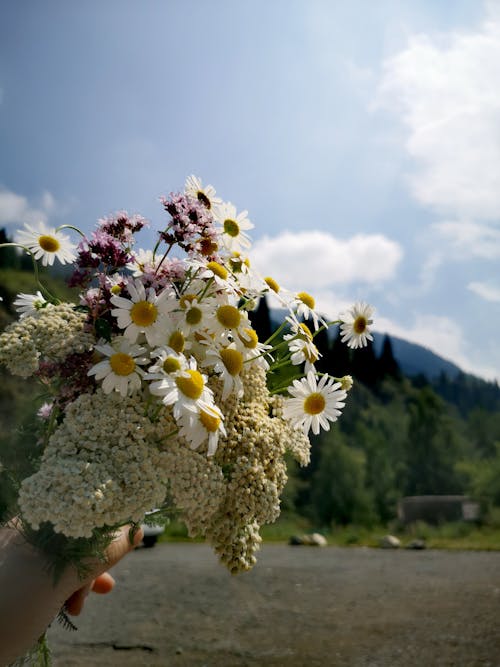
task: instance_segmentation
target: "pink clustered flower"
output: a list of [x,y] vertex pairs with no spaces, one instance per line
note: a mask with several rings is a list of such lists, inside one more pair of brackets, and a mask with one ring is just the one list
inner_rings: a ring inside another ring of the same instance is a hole
[[121,211],[113,215],[98,220],[99,228],[93,232],[90,238],[84,238],[78,246],[78,253],[73,274],[68,281],[69,287],[85,287],[91,282],[93,278],[98,277],[98,269],[105,266],[107,270],[116,271],[126,266],[131,260],[130,251],[134,241],[134,234],[141,230],[147,223],[146,219],[139,215],[129,216],[126,211]]
[[99,219],[98,223],[102,231],[124,243],[129,243],[135,233],[139,232],[142,228],[148,224],[146,219],[139,215],[129,216],[126,211],[120,211],[114,215]]
[[181,193],[171,193],[170,198],[159,198],[165,209],[172,217],[172,221],[165,231],[160,233],[160,238],[169,245],[177,244],[189,254],[200,254],[206,256],[213,255],[217,247],[216,240],[217,235],[212,214],[208,208],[198,200]]

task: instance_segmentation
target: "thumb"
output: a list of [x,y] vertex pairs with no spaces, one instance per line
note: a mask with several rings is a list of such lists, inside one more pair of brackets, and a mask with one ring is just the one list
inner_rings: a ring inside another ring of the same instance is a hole
[[127,554],[140,544],[143,538],[143,532],[142,528],[138,528],[133,532],[131,526],[125,525],[118,530],[115,537],[106,550],[106,562],[102,564],[102,571],[108,570],[117,563]]

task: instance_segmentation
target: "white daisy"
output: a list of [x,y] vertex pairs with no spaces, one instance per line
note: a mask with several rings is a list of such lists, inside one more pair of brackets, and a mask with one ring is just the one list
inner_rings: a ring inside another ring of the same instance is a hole
[[208,447],[207,456],[213,456],[217,450],[219,435],[226,436],[226,431],[223,422],[223,416],[221,411],[215,404],[202,410],[197,414],[187,413],[181,416],[179,435],[188,441],[192,449],[196,449],[204,442],[208,440]]
[[105,394],[109,394],[114,390],[119,392],[123,397],[141,388],[141,377],[145,376],[144,370],[139,366],[147,364],[149,360],[144,356],[145,348],[130,343],[126,338],[119,336],[113,340],[111,344],[96,345],[95,349],[107,358],[99,362],[88,371],[89,376],[95,375],[97,381],[103,380],[102,387]]
[[372,316],[374,312],[374,307],[362,302],[356,302],[350,310],[338,317],[342,323],[340,329],[341,337],[341,341],[347,343],[348,347],[355,349],[367,346],[368,342],[374,340],[370,333],[369,326],[373,324]]
[[318,384],[314,371],[309,371],[306,377],[299,380],[294,380],[293,386],[288,387],[288,391],[292,398],[285,399],[283,414],[285,419],[289,419],[295,428],[302,427],[306,436],[311,428],[314,434],[318,434],[321,427],[328,431],[330,427],[329,421],[334,422],[341,415],[341,410],[345,405],[344,401],[347,395],[345,391],[341,389],[341,385],[332,378],[326,375],[322,376]]
[[286,318],[291,325],[292,333],[284,335],[284,339],[288,344],[288,348],[291,354],[291,361],[292,365],[299,365],[305,362],[305,372],[307,373],[312,370],[314,365],[321,355],[313,340],[313,335],[309,328],[306,324],[292,320],[292,318]]
[[151,352],[151,356],[157,360],[149,367],[146,379],[162,380],[167,376],[174,376],[179,373],[188,369],[189,367],[188,361],[184,355],[175,351],[174,349],[164,346],[155,349]]
[[138,249],[133,251],[131,254],[133,261],[127,263],[126,268],[131,271],[133,277],[139,277],[145,273],[153,273],[157,267],[161,258],[155,258],[151,250]]
[[196,278],[204,281],[211,280],[215,283],[215,285],[227,291],[234,293],[236,290],[236,284],[234,279],[225,266],[219,262],[215,261],[204,262],[193,258],[188,264],[196,271]]
[[206,385],[207,377],[197,370],[195,360],[191,358],[186,369],[167,375],[162,379],[151,383],[150,390],[152,394],[161,397],[162,402],[167,406],[172,405],[174,418],[178,420],[187,412],[197,413],[201,410],[210,408],[214,405],[213,394],[210,388]]
[[215,196],[216,192],[213,186],[210,185],[203,187],[202,182],[198,177],[191,175],[186,179],[185,188],[185,194],[196,199],[208,209],[214,211],[222,203],[221,199]]
[[208,319],[207,326],[209,333],[213,334],[217,337],[225,337],[229,334],[235,337],[243,333],[245,329],[251,327],[247,312],[238,308],[238,307],[226,302],[219,305],[213,310],[210,318]]
[[242,353],[237,349],[235,344],[232,343],[225,347],[207,349],[206,358],[203,365],[213,367],[214,372],[219,375],[223,382],[222,400],[225,400],[230,394],[234,394],[238,397],[243,396],[243,384],[240,375],[243,368],[244,358]]
[[174,305],[174,294],[172,290],[166,289],[158,295],[152,287],[146,290],[142,282],[137,279],[127,284],[127,289],[130,295],[130,299],[119,296],[111,296],[111,303],[117,307],[110,312],[116,317],[119,328],[125,329],[124,336],[132,342],[136,342],[140,334],[144,333],[149,344],[154,346],[162,343],[162,331],[165,324],[166,317]]
[[311,319],[313,320],[315,330],[317,330],[319,326],[319,322],[325,326],[326,321],[317,314],[315,310],[315,300],[311,295],[306,292],[300,292],[295,294],[294,300],[290,303],[290,307],[295,309],[297,318],[302,318],[306,320]]
[[60,232],[55,228],[46,226],[44,222],[39,222],[37,227],[33,227],[25,222],[25,230],[19,230],[16,236],[16,240],[19,244],[28,248],[33,254],[36,260],[42,259],[42,266],[53,265],[56,258],[63,264],[73,262],[76,257],[75,252],[76,246],[70,242],[68,236]]
[[237,336],[234,340],[236,347],[242,354],[245,362],[250,361],[262,367],[267,371],[269,368],[269,364],[266,357],[271,361],[273,360],[268,351],[272,349],[272,345],[266,345],[259,342],[257,332],[250,326],[240,329]]
[[216,218],[221,225],[222,240],[226,248],[231,251],[237,251],[250,248],[251,244],[250,237],[244,232],[255,227],[247,217],[248,213],[246,210],[238,213],[235,206],[230,203],[226,203],[219,207],[216,213]]
[[20,314],[20,319],[36,314],[38,310],[42,309],[47,302],[39,290],[35,295],[20,293],[12,304],[16,307],[16,311]]
[[165,320],[158,345],[169,348],[178,354],[184,353],[191,348],[191,341],[187,338],[188,332],[187,328],[182,326],[178,313],[172,312]]
[[183,294],[178,301],[179,308],[175,311],[174,316],[177,326],[183,331],[190,333],[203,331],[207,326],[209,320],[213,313],[215,305],[215,301],[209,298],[202,301],[194,294]]

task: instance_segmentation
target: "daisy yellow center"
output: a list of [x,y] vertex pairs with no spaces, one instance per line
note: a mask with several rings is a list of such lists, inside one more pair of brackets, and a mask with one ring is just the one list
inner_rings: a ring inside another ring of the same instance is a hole
[[223,362],[228,372],[233,376],[237,375],[241,372],[243,365],[243,357],[241,353],[237,350],[231,348],[228,348],[221,350],[220,355]]
[[257,347],[258,343],[258,335],[256,331],[250,328],[243,328],[243,334],[239,336],[240,340],[247,349],[253,349]]
[[204,381],[200,372],[196,370],[187,370],[188,377],[181,376],[176,378],[176,383],[179,390],[187,397],[194,400],[198,399],[202,394],[204,387]]
[[196,325],[200,323],[203,315],[201,309],[195,306],[189,309],[186,313],[186,322],[191,325]]
[[241,317],[239,310],[235,306],[227,305],[223,305],[218,308],[216,315],[217,319],[221,325],[229,329],[237,328],[240,323]]
[[355,333],[359,335],[365,332],[368,323],[367,322],[366,318],[363,316],[358,316],[354,321],[353,325],[353,329]]
[[268,276],[268,277],[264,278],[264,280],[270,289],[274,291],[275,293],[279,293],[280,289],[280,287],[278,283],[273,278]]
[[57,252],[60,248],[60,244],[58,240],[54,237],[49,235],[41,235],[38,239],[38,244],[44,251],[48,252],[53,253]]
[[186,294],[181,296],[179,300],[179,304],[182,309],[184,309],[188,308],[193,301],[197,298],[195,294]]
[[181,369],[181,365],[178,359],[174,357],[168,357],[164,360],[163,365],[163,370],[167,373],[172,373],[180,370]]
[[213,433],[220,427],[221,419],[215,415],[211,414],[208,412],[201,410],[199,415],[199,419],[204,428],[208,431]]
[[309,346],[304,348],[304,355],[306,360],[310,363],[314,363],[318,360],[319,356],[319,353],[317,348],[314,344],[313,346]]
[[228,278],[228,272],[224,266],[223,266],[217,262],[213,261],[212,261],[207,264],[207,268],[212,271],[215,275],[224,280]]
[[225,219],[223,227],[224,233],[234,238],[238,236],[240,232],[240,228],[238,224],[235,220],[231,219]]
[[316,415],[321,413],[325,409],[326,403],[324,396],[318,392],[313,392],[307,396],[307,397],[304,401],[303,407],[306,414],[312,415]]
[[133,323],[140,327],[149,327],[156,321],[158,312],[157,307],[152,303],[148,301],[140,301],[135,303],[130,310],[130,316]]
[[113,285],[110,290],[112,294],[117,295],[121,293],[121,289],[120,285]]
[[168,340],[168,346],[172,348],[175,352],[180,353],[184,351],[185,345],[185,338],[181,331],[174,331],[170,336]]
[[308,308],[313,309],[314,309],[315,305],[315,300],[312,296],[305,292],[301,292],[297,294],[297,298],[305,304]]
[[116,375],[123,376],[127,376],[131,374],[135,369],[136,364],[133,358],[129,354],[119,352],[114,354],[110,356],[109,362],[112,370]]
[[299,323],[299,329],[300,327],[299,333],[303,333],[305,337],[310,340],[313,340],[313,336],[312,333],[309,328],[305,323]]
[[203,204],[206,208],[210,210],[211,208],[211,204],[210,200],[203,191],[199,190],[197,193],[197,198],[199,202]]

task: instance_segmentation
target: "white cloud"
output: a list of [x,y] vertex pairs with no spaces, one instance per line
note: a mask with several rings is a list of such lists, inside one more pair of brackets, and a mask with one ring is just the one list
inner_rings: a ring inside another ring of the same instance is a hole
[[376,105],[398,111],[407,129],[406,149],[417,165],[415,173],[410,178],[411,188],[417,200],[439,212],[462,219],[500,220],[500,58],[500,13],[493,3],[489,8],[487,18],[477,30],[438,36],[421,35],[410,38],[407,48],[385,62],[383,77],[378,90]]
[[440,356],[451,361],[464,371],[486,379],[493,380],[499,378],[498,368],[484,362],[480,348],[470,351],[461,328],[457,323],[448,317],[425,314],[421,314],[416,316],[412,324],[405,326],[396,323],[386,317],[377,316],[374,327],[376,331],[385,333],[424,346]]
[[500,257],[500,229],[496,228],[491,224],[469,222],[463,221],[446,221],[432,225],[432,229],[438,233],[443,240],[449,241],[455,254],[455,258],[460,258],[473,256],[485,259],[495,259]]
[[315,294],[320,290],[347,284],[380,284],[394,278],[403,253],[399,244],[380,234],[368,235],[358,235],[346,240],[338,239],[325,232],[313,230],[299,233],[285,232],[275,237],[262,237],[254,243],[252,251],[252,261],[256,268],[266,275],[271,275],[288,288],[308,290]]
[[491,302],[500,302],[500,287],[492,285],[488,283],[473,281],[468,284],[468,289],[485,300]]
[[7,189],[0,189],[0,225],[8,228],[11,227],[19,226],[25,223],[35,223],[39,221],[46,222],[49,215],[55,213],[58,207],[57,203],[52,194],[48,192],[43,193],[38,204],[32,205],[26,197],[15,193]]

